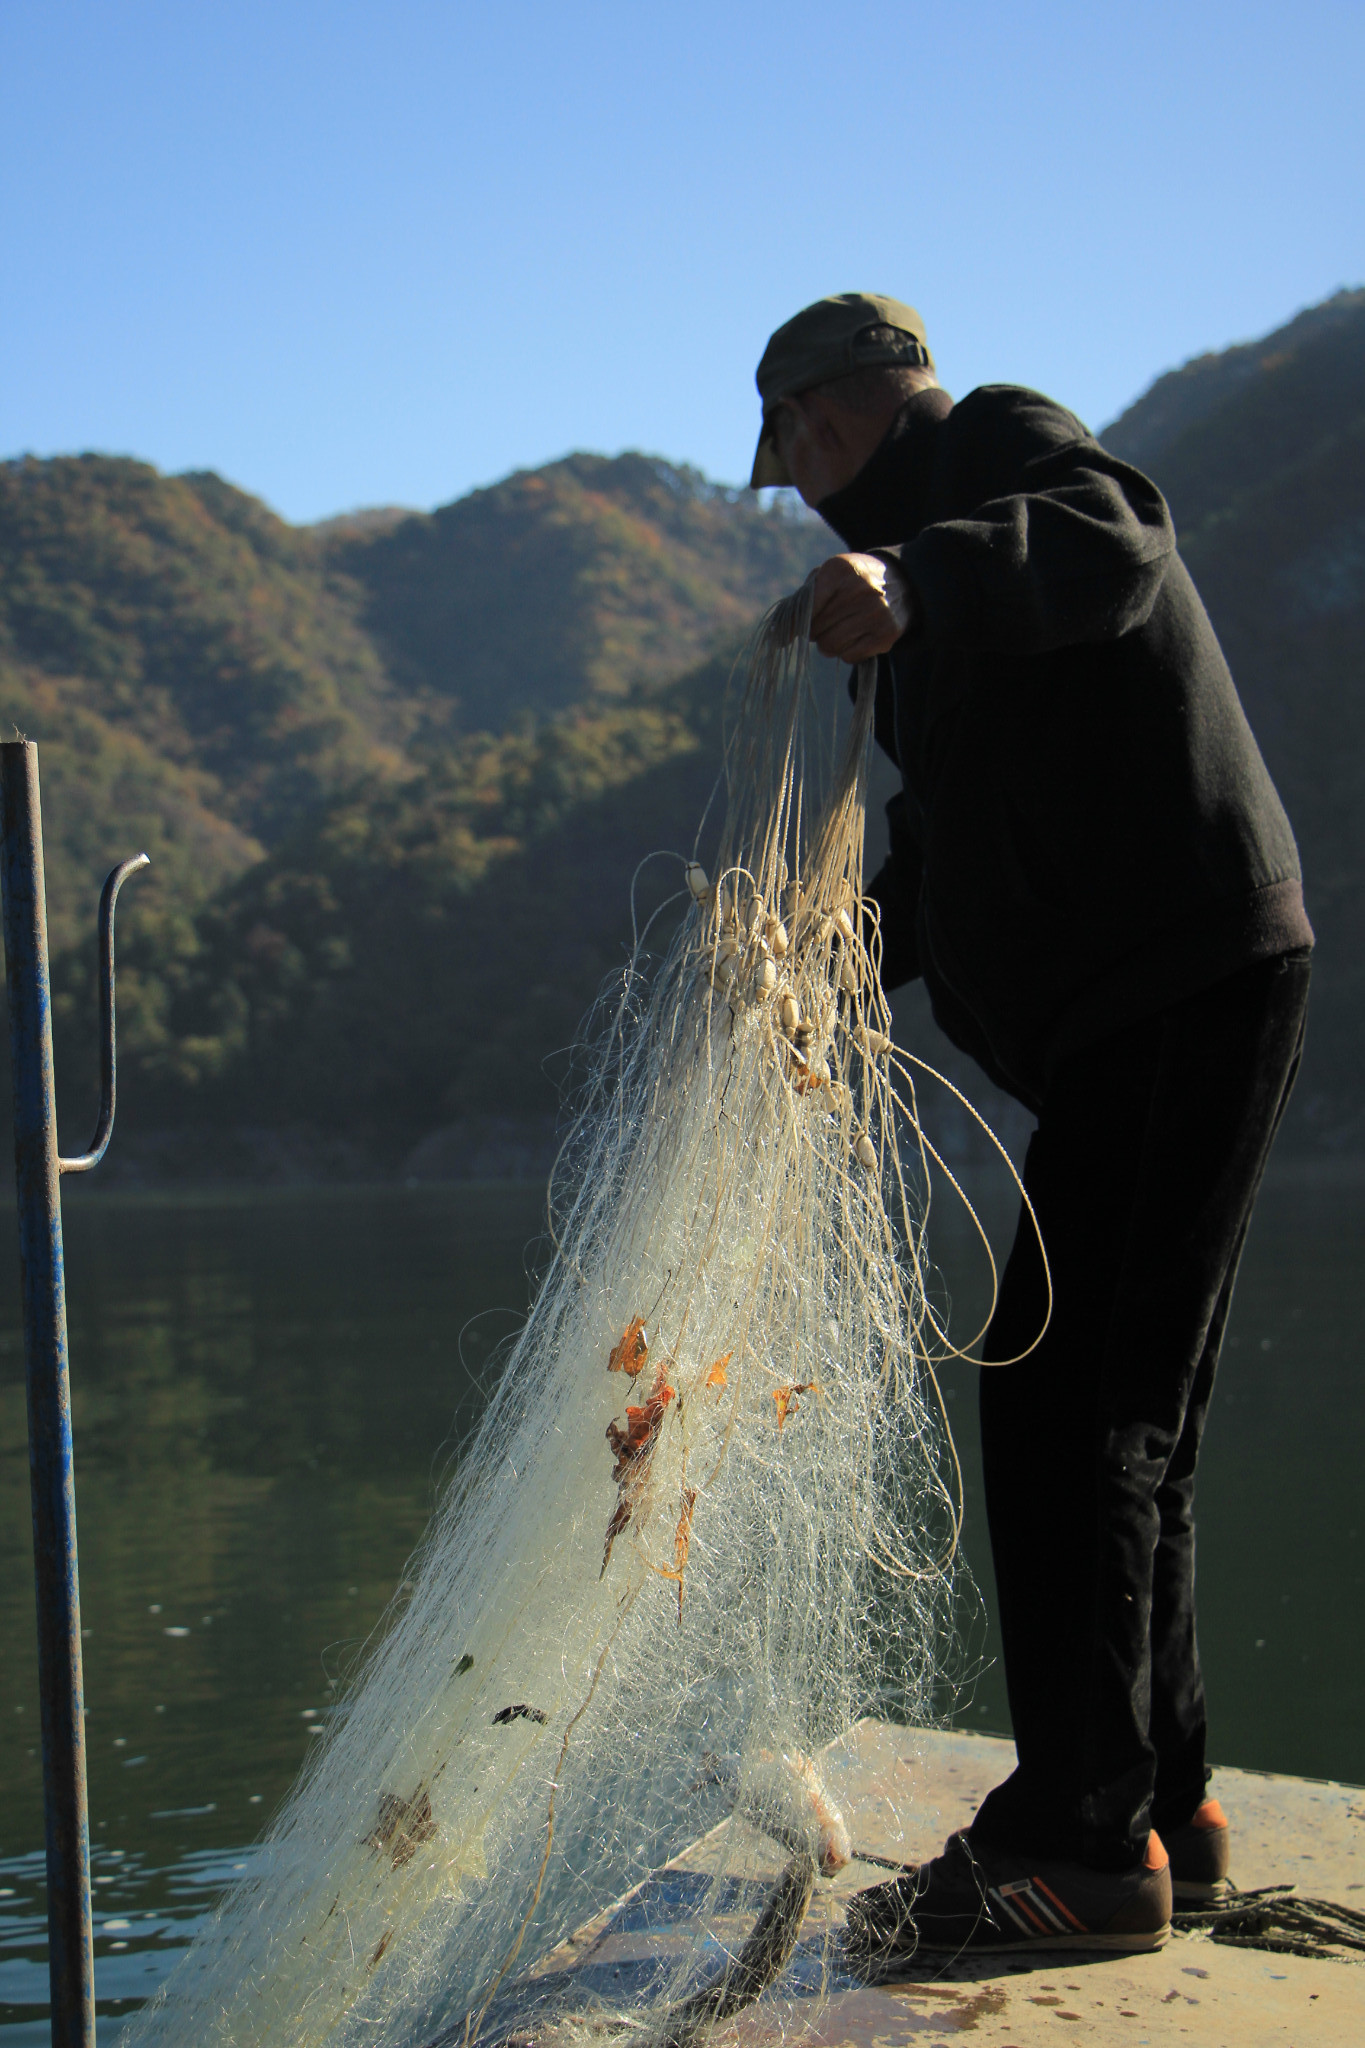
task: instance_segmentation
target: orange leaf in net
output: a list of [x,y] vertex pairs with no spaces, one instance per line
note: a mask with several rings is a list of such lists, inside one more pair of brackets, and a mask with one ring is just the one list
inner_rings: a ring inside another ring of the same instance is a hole
[[602,1571],[604,1575],[617,1535],[629,1524],[632,1504],[628,1498],[623,1497],[619,1500],[607,1527]]
[[781,1386],[771,1391],[776,1406],[778,1427],[780,1432],[788,1417],[798,1412],[800,1405],[798,1395],[814,1391],[815,1382]]
[[725,1389],[728,1383],[727,1370],[729,1361],[733,1354],[731,1350],[716,1360],[711,1367],[704,1384],[706,1388]]
[[609,1353],[608,1371],[622,1371],[634,1378],[643,1368],[647,1359],[648,1341],[643,1319],[637,1316],[628,1325],[617,1345]]
[[675,1533],[674,1569],[680,1573],[685,1568],[689,1554],[693,1515],[697,1494],[697,1489],[684,1488],[681,1497],[681,1510]]
[[644,1405],[627,1405],[625,1428],[614,1421],[607,1423],[606,1438],[615,1458],[613,1475],[620,1496],[607,1530],[602,1571],[606,1570],[615,1538],[627,1526],[647,1484],[655,1445],[668,1406],[676,1397],[676,1390],[665,1382],[662,1368]]
[[675,1533],[673,1568],[655,1567],[663,1577],[676,1582],[679,1623],[682,1619],[684,1592],[684,1575],[690,1549],[693,1511],[697,1497],[696,1489],[682,1488],[681,1509]]

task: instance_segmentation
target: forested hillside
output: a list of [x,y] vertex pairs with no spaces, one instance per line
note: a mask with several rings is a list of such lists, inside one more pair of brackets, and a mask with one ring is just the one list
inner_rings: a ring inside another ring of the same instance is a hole
[[[675,845],[695,831],[694,787],[713,778],[721,670],[705,657],[736,646],[765,604],[800,580],[824,546],[817,523],[644,456],[569,458],[428,515],[363,514],[295,530],[216,476],[162,477],[145,464],[99,456],[0,464],[0,716],[41,744],[62,1130],[80,1128],[91,1112],[93,910],[103,872],[132,845],[154,858],[120,909],[121,1159],[167,1171],[324,1159],[349,1170],[389,1170],[454,1104],[545,1120],[555,1099],[541,1068],[549,1017],[566,1038],[619,940],[626,888],[611,857],[571,889],[562,854],[536,885],[544,929],[522,958],[509,945],[520,914],[516,863],[612,808]],[[699,763],[683,794],[675,765],[695,754]],[[562,956],[552,989],[541,971],[549,950]],[[585,937],[596,912],[614,937]],[[677,685],[701,661],[705,684]]]
[[[748,625],[831,545],[819,524],[650,458],[577,456],[475,493],[428,516],[391,508],[293,529],[216,476],[164,477],[141,463],[99,456],[0,464],[0,715],[41,743],[64,1143],[83,1142],[93,1103],[93,917],[100,877],[116,857],[145,844],[155,866],[129,888],[120,917],[121,1092],[117,1174],[448,1171],[534,1160],[555,1106],[554,1057],[623,950],[631,873],[652,849],[688,850],[717,769],[724,683]],[[1202,359],[1162,379],[1103,436],[1160,482],[1300,835],[1321,948],[1312,1037],[1287,1143],[1300,1149],[1365,1149],[1365,1064],[1357,1047],[1362,1006],[1365,602],[1365,293],[1342,294],[1261,343]],[[899,1003],[900,1029],[927,1041],[922,1002]],[[639,886],[658,892],[668,871],[655,863]]]
[[438,717],[450,708],[464,727],[500,731],[526,712],[540,716],[669,682],[708,655],[720,634],[741,635],[766,603],[814,560],[816,523],[764,510],[750,493],[713,486],[698,474],[632,453],[613,460],[579,453],[535,472],[522,472],[427,516],[412,516],[375,535],[331,533],[326,558],[363,592],[363,618],[391,676]]

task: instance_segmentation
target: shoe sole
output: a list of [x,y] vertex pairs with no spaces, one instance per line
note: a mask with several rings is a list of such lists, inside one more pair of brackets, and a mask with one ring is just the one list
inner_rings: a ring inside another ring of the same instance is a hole
[[1100,1951],[1118,1954],[1148,1953],[1164,1947],[1173,1930],[1168,1922],[1163,1928],[1146,1933],[1122,1934],[1085,1933],[1048,1935],[977,1944],[971,1940],[949,1943],[923,1938],[912,1948],[900,1948],[868,1958],[850,1951],[850,1960],[860,1968],[892,1968],[899,1964],[911,1964],[921,1957],[963,1956],[982,1957],[998,1954],[1018,1954],[1039,1951]]
[[985,1955],[999,1953],[1023,1953],[1039,1950],[1102,1950],[1117,1953],[1136,1953],[1149,1952],[1163,1947],[1172,1931],[1169,1924],[1159,1930],[1143,1934],[1110,1935],[1093,1933],[1039,1936],[987,1944],[966,1943],[955,1946],[922,1941],[916,1953]]

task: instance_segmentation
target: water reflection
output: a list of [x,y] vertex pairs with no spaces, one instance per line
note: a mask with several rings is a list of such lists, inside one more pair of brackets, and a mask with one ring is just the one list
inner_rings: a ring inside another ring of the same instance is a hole
[[[68,1202],[67,1237],[100,2002],[140,1996],[234,1864],[285,1791],[324,1722],[339,1674],[379,1621],[428,1518],[440,1472],[479,1411],[489,1358],[529,1296],[523,1249],[539,1225],[538,1191],[488,1188],[471,1195],[346,1195],[245,1202]],[[15,1287],[0,1332],[0,1721],[11,1738],[0,1753],[0,2009],[0,2017],[27,2020],[46,1988],[35,1942],[43,1923],[41,1798],[24,1401]]]
[[[101,2034],[152,1987],[221,1886],[245,1866],[252,1841],[324,1725],[338,1677],[378,1623],[426,1522],[441,1474],[477,1415],[496,1348],[529,1298],[526,1247],[540,1226],[540,1192],[523,1187],[184,1201],[68,1198],[67,1225]],[[1362,1572],[1358,1496],[1365,1400],[1355,1360],[1362,1314],[1357,1252],[1365,1191],[1284,1189],[1268,1194],[1256,1223],[1210,1427],[1201,1502],[1201,1576],[1204,1649],[1219,1758],[1240,1764],[1365,1780],[1358,1615]],[[12,1221],[0,1214],[0,1259],[11,1276],[0,1315],[0,1823],[0,2042],[46,2041],[42,1832],[25,1422]],[[967,1546],[989,1615],[991,1596],[975,1456],[975,1370],[964,1365],[945,1376],[968,1486]],[[988,1624],[971,1624],[967,1661],[979,1674],[957,1708],[966,1725],[1007,1731],[1008,1717]],[[961,1229],[945,1217],[935,1247],[962,1328],[979,1313],[985,1277]],[[1007,1243],[1012,1222],[1004,1201],[987,1202],[997,1243]]]

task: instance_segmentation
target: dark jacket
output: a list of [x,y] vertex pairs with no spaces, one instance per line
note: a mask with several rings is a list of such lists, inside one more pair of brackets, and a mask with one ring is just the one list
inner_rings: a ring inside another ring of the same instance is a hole
[[1293,833],[1250,731],[1209,619],[1178,553],[1169,511],[1154,484],[1103,449],[1071,413],[1027,389],[990,385],[954,404],[936,389],[913,396],[857,479],[818,508],[849,548],[880,552],[904,575],[914,606],[911,628],[878,669],[877,738],[901,769],[905,791],[889,807],[893,853],[867,889],[881,910],[885,985],[924,976],[940,1026],[1010,1092],[1036,1109],[1056,1063],[1072,1051],[1265,957],[1311,942]]

